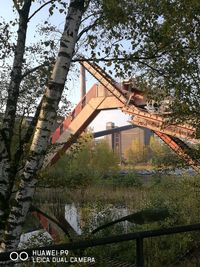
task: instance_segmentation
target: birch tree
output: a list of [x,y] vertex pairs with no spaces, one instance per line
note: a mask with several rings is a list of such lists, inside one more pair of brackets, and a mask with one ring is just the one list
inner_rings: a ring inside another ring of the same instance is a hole
[[11,177],[14,175],[14,171],[12,170],[9,145],[13,134],[13,130],[14,122],[13,118],[15,117],[16,109],[16,104],[18,97],[19,93],[19,89],[20,79],[22,72],[22,65],[24,53],[26,36],[27,27],[29,11],[30,11],[31,1],[26,1],[24,4],[22,9],[20,9],[17,3],[16,3],[19,14],[19,22],[18,37],[16,46],[16,50],[11,75],[10,82],[8,88],[8,95],[6,108],[5,113],[3,120],[3,125],[0,134],[0,151],[1,157],[0,168],[1,172],[0,181],[0,189],[1,187],[0,196],[1,196],[0,200],[1,206],[0,204],[1,211],[0,209],[1,228],[0,232],[2,237],[2,232],[4,228],[5,213],[8,208],[8,202],[11,192],[12,184],[13,182]]
[[[13,67],[11,74],[11,81],[9,85],[6,109],[3,121],[3,126],[1,130],[1,190],[1,236],[2,240],[0,249],[5,250],[14,248],[18,245],[22,225],[24,221],[32,200],[36,183],[36,172],[41,167],[50,136],[52,125],[56,117],[56,113],[72,58],[80,24],[85,4],[83,0],[71,0],[69,5],[68,14],[66,18],[64,29],[60,42],[60,48],[51,77],[46,88],[40,110],[36,127],[29,154],[24,167],[23,172],[20,177],[20,185],[13,204],[7,219],[6,227],[3,222],[5,217],[6,209],[3,205],[8,205],[8,201],[10,196],[14,178],[14,173],[11,165],[10,158],[9,144],[13,135],[14,118],[16,113],[16,105],[19,94],[19,89],[20,79],[22,75],[22,66],[25,46],[26,34],[29,13],[31,4],[31,0],[14,3],[19,14],[19,23],[18,36]],[[4,234],[2,236],[2,230],[5,228]]]

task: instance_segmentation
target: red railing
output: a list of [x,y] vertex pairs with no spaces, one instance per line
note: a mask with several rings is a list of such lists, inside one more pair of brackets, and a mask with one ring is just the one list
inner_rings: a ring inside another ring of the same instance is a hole
[[70,124],[77,115],[81,112],[84,107],[91,99],[96,97],[97,86],[99,86],[96,84],[92,86],[92,87],[81,100],[76,106],[70,114],[64,120],[54,132],[52,133],[51,138],[51,144],[57,143],[56,142],[59,138],[61,134],[65,131],[66,131]]

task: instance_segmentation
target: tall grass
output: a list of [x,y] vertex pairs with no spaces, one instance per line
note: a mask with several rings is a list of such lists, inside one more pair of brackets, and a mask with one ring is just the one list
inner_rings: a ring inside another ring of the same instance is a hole
[[146,187],[141,188],[131,187],[117,187],[109,185],[91,185],[86,188],[82,189],[76,189],[72,190],[64,188],[63,189],[57,188],[38,188],[36,192],[34,200],[35,204],[41,205],[48,204],[54,204],[62,206],[63,204],[70,203],[81,204],[102,202],[100,203],[105,204],[117,204],[127,206],[134,209],[139,208],[147,201],[147,196],[149,189]]
[[[88,186],[82,189],[76,189],[72,190],[65,188],[56,188],[46,189],[38,188],[35,197],[35,204],[49,209],[55,214],[60,208],[64,212],[63,208],[66,203],[74,203],[83,207],[91,207],[91,205],[98,205],[103,209],[110,204],[123,206],[128,208],[129,212],[139,210],[145,207],[167,207],[171,216],[162,222],[139,226],[134,225],[131,229],[134,231],[168,227],[175,225],[194,223],[200,221],[200,176],[191,177],[187,176],[155,176],[150,183],[137,186],[120,187],[106,182]],[[168,236],[166,237],[152,238],[145,241],[145,266],[149,267],[172,266],[184,266],[193,267],[187,261],[181,265],[168,265],[175,261],[178,257],[194,245],[198,244],[200,237],[199,232]],[[130,252],[130,244],[126,243],[123,244],[113,245],[111,249],[105,248],[90,249],[89,251],[97,255],[119,255],[125,260],[127,258],[129,262],[133,263],[134,255],[134,245],[132,242],[132,247]],[[114,229],[110,228],[100,234],[107,236],[114,234],[118,234],[122,231],[119,227]],[[87,222],[88,213],[86,212],[86,220]],[[113,218],[104,218],[108,221]],[[124,256],[120,255],[123,251]]]

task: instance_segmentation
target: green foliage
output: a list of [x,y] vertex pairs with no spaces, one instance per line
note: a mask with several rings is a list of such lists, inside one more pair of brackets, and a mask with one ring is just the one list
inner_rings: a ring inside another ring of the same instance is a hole
[[90,164],[91,168],[96,169],[93,171],[95,171],[98,177],[102,177],[109,173],[111,174],[116,172],[118,169],[118,165],[119,159],[117,155],[110,149],[106,141],[104,140],[101,141],[95,145],[93,153],[91,156],[91,160]]
[[[162,100],[165,96],[170,96],[174,99],[172,105],[173,115],[170,117],[178,121],[189,121],[198,127],[200,106],[199,95],[199,83],[200,79],[199,72],[199,59],[200,43],[199,24],[200,2],[196,0],[191,1],[187,0],[182,1],[176,0],[172,1],[164,0],[160,2],[152,0],[144,1],[138,0],[134,1],[124,0],[120,1],[114,0],[102,1],[94,1],[89,14],[93,12],[98,21],[91,30],[89,34],[90,38],[86,38],[85,47],[88,52],[88,57],[99,58],[103,59],[107,57],[107,66],[113,65],[116,76],[126,78],[131,76],[135,77],[140,87],[149,92],[150,98]],[[91,19],[91,24],[96,21]]]
[[199,209],[198,204],[198,195],[200,186],[199,181],[199,176],[194,176],[194,177],[187,175],[182,175],[182,177],[176,178],[178,177],[168,176],[162,177],[159,183],[153,183],[150,191],[149,198],[149,202],[150,206],[158,207],[162,206],[168,207],[171,215],[171,220],[170,224],[174,225],[175,224],[182,224],[191,223],[195,221],[199,221],[200,217]]
[[61,186],[66,186],[70,188],[84,187],[105,176],[105,175],[115,173],[118,169],[118,164],[119,160],[117,156],[111,151],[107,143],[103,140],[96,144],[90,134],[84,134],[65,156],[54,166],[51,168],[42,172],[40,182],[43,183],[47,183],[48,185]]
[[126,6],[123,5],[126,3],[122,3],[125,1],[111,0],[103,0],[102,3],[102,8],[104,12],[105,18],[106,19],[108,24],[115,26],[120,23],[124,24],[127,18],[126,17],[126,11],[125,13]]
[[[159,223],[159,227],[168,227],[176,225],[181,225],[199,222],[200,218],[199,214],[199,176],[194,177],[188,176],[183,176],[178,178],[176,177],[162,177],[159,183],[153,184],[149,192],[147,207],[155,208],[166,207],[169,211],[170,215],[168,219],[164,221]],[[173,235],[166,237],[162,237],[146,240],[146,247],[151,246],[151,254],[146,251],[149,264],[150,267],[152,262],[156,267],[161,265],[167,266],[171,263],[176,262],[181,255],[184,255],[187,250],[192,248],[198,243],[199,237],[199,232],[192,232],[190,233],[186,233]],[[185,266],[184,262],[182,262],[181,266]]]
[[[200,221],[200,209],[199,202],[200,182],[199,175],[194,177],[183,175],[182,177],[162,175],[158,174],[149,185],[145,184],[141,188],[131,187],[124,188],[119,196],[111,206],[112,195],[118,188],[105,186],[104,192],[100,192],[99,186],[95,188],[95,193],[89,192],[90,198],[86,199],[84,194],[81,195],[83,199],[79,199],[77,204],[77,193],[80,198],[80,191],[76,192],[71,190],[74,197],[73,200],[78,208],[82,202],[84,212],[83,233],[87,236],[93,229],[122,217],[127,214],[120,214],[119,211],[121,208],[126,210],[128,214],[135,213],[140,215],[139,220],[142,214],[139,212],[142,210],[147,211],[147,218],[150,210],[150,219],[147,225],[137,225],[123,222],[101,230],[95,234],[95,237],[105,237],[120,234],[127,231],[132,232],[171,227],[171,226],[195,223]],[[194,232],[178,234],[169,236],[165,236],[149,238],[144,240],[144,244],[145,266],[150,267],[170,266],[170,263],[176,262],[178,258],[190,249],[198,245],[200,236],[198,231]],[[125,242],[115,244],[87,249],[88,255],[93,255],[102,262],[102,266],[107,266],[105,259],[114,258],[119,261],[125,262],[134,263],[136,258],[135,251],[135,241]],[[152,222],[151,215],[153,210],[160,211],[164,211],[164,216],[170,214],[162,221]],[[63,197],[67,197],[68,193],[62,191]],[[47,197],[42,193],[42,196],[46,201]],[[180,267],[186,266],[183,261]],[[130,198],[127,197],[130,192],[132,193]],[[178,263],[171,266],[179,266]],[[104,202],[106,196],[109,198]],[[115,206],[115,212],[112,211]],[[56,196],[61,195],[55,193]],[[66,198],[64,203],[67,203]]]
[[124,174],[120,174],[120,172],[113,175],[111,175],[102,181],[103,183],[112,185],[116,187],[141,187],[142,185],[141,177],[135,173],[133,172],[128,173]]
[[[153,136],[151,136],[150,142],[149,146],[143,146],[139,141],[135,140],[132,143],[131,147],[126,150],[125,153],[125,157],[127,160],[128,164],[132,165],[143,164],[151,164],[157,168],[172,168],[181,167],[185,166],[185,162],[176,155],[167,145],[157,138]],[[198,151],[198,149],[193,149],[194,151]]]
[[181,167],[185,165],[185,162],[181,159],[165,144],[157,138],[153,137],[151,137],[150,142],[150,148],[152,152],[152,164],[157,167],[162,168],[170,168]]
[[[150,214],[150,218],[148,225],[134,225],[129,228],[129,231],[143,231],[152,229],[165,228],[177,225],[181,225],[199,222],[200,218],[199,207],[199,191],[200,185],[199,180],[199,176],[193,177],[185,176],[177,178],[177,177],[167,177],[162,176],[160,182],[161,183],[153,183],[148,188],[147,196],[143,200],[143,209],[147,214],[147,218]],[[170,266],[171,263],[178,262],[178,260],[187,251],[199,243],[199,232],[192,232],[190,233],[186,233],[150,238],[144,240],[144,244],[145,266],[150,267]],[[124,244],[116,244],[112,247],[111,251],[106,248],[93,249],[97,255],[106,255],[109,257],[114,254],[119,255],[121,260],[126,262],[127,258],[129,263],[133,263],[135,259],[134,241],[131,246],[134,249],[127,255],[126,251],[130,251],[130,244],[125,242]],[[120,233],[120,228],[122,225],[115,227],[114,225],[96,233],[99,237],[111,235]],[[159,211],[161,211],[161,216],[165,220],[161,221],[153,222],[151,215],[155,216],[154,219],[159,218]],[[106,224],[114,218],[108,216],[104,221],[99,222],[99,225]],[[145,212],[137,212],[139,221]],[[183,260],[181,266],[185,266]],[[173,266],[178,266],[178,263],[174,264]],[[158,212],[153,213],[154,210]]]
[[140,143],[141,142],[137,140],[133,140],[135,141],[132,141],[131,147],[126,150],[125,153],[125,157],[127,160],[129,164],[147,163],[147,162],[149,158],[149,151],[148,147]]

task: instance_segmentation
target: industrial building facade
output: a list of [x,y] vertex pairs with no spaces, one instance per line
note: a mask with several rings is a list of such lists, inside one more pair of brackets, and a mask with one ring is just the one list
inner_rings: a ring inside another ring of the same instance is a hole
[[[125,158],[125,153],[131,146],[134,141],[137,141],[140,145],[141,149],[143,149],[147,146],[149,145],[151,136],[153,136],[153,132],[149,129],[139,127],[135,127],[137,128],[134,128],[110,134],[111,135],[106,136],[106,139],[108,143],[110,148],[122,158]],[[118,127],[112,122],[107,122],[106,126],[106,130],[111,129]]]

